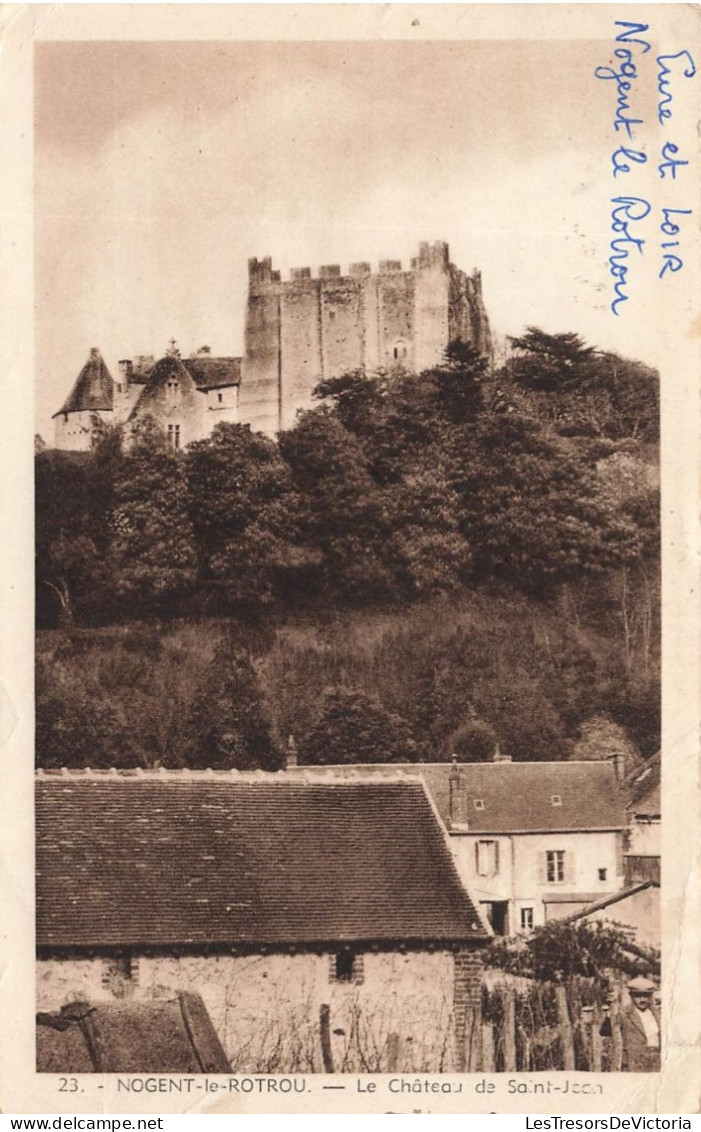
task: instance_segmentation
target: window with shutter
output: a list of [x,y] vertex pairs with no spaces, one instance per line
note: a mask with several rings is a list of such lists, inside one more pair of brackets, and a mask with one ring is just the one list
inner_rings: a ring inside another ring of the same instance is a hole
[[493,876],[498,873],[499,861],[499,846],[497,841],[493,840],[481,840],[476,843],[475,849],[476,851],[476,871],[479,876]]
[[575,866],[575,859],[572,851],[566,851],[564,854],[564,871],[563,878],[565,882],[571,885],[574,885],[576,881]]

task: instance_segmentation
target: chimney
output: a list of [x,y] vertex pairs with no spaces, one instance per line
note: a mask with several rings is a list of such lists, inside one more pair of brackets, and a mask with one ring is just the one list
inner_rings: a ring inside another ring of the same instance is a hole
[[457,765],[457,756],[453,754],[451,760],[451,768],[449,778],[449,829],[467,831],[469,827],[467,816],[467,802],[465,786],[460,772]]
[[298,766],[298,756],[294,737],[291,733],[288,739],[285,769],[293,768]]
[[125,388],[129,385],[133,371],[133,362],[129,359],[123,359],[118,362],[119,371]]
[[513,758],[508,754],[502,753],[498,742],[497,742],[494,753],[492,761],[496,763],[511,763]]
[[613,765],[617,781],[621,782],[625,776],[625,757],[623,752],[619,747],[615,752],[615,753],[606,757]]

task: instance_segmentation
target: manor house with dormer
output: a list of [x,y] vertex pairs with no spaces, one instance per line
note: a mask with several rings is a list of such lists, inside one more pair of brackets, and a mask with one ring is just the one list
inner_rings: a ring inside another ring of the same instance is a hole
[[141,357],[120,361],[116,380],[94,347],[62,408],[55,415],[57,449],[86,450],[91,447],[96,418],[106,423],[132,425],[149,414],[157,420],[175,448],[210,435],[217,422],[243,423],[272,437],[293,425],[297,413],[312,406],[312,391],[321,380],[350,371],[397,367],[419,373],[440,363],[450,342],[461,340],[490,358],[492,343],[479,272],[468,275],[451,263],[447,243],[422,244],[408,271],[397,260],[382,261],[376,273],[367,262],[353,263],[344,275],[338,265],[323,265],[315,277],[308,267],[292,269],[289,280],[283,280],[269,258],[250,260],[244,358],[214,357],[207,347],[188,358],[181,358],[173,342],[163,358]]

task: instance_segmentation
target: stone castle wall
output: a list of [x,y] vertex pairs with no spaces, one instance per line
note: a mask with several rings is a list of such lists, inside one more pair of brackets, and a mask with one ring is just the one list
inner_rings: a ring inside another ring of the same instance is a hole
[[[153,357],[122,361],[113,392],[113,409],[99,415],[116,424],[127,420],[140,396],[137,415],[151,413],[181,446],[209,435],[218,421],[248,424],[272,437],[293,425],[298,411],[312,406],[312,391],[321,380],[361,368],[370,373],[380,367],[400,366],[416,373],[439,364],[450,341],[458,339],[474,345],[484,355],[491,356],[491,338],[478,271],[470,276],[450,263],[447,243],[422,243],[407,272],[399,261],[383,260],[374,274],[369,263],[353,263],[344,275],[338,265],[323,265],[315,277],[308,267],[293,269],[285,282],[269,258],[249,260],[249,285],[240,386],[199,392],[192,381],[183,377],[177,397],[157,386],[144,385],[145,374],[154,364]],[[93,439],[92,414],[72,411],[56,420],[56,447],[89,450]]]
[[242,421],[271,435],[293,424],[296,412],[312,405],[311,393],[320,380],[355,369],[397,365],[419,372],[439,363],[449,342],[458,337],[489,356],[491,340],[479,273],[469,276],[450,263],[448,245],[442,242],[422,245],[408,272],[398,261],[381,261],[378,274],[372,274],[369,263],[354,263],[344,275],[338,265],[323,265],[315,278],[308,267],[293,269],[289,280],[283,281],[269,258],[249,261],[249,295],[246,318],[244,359],[239,412]]

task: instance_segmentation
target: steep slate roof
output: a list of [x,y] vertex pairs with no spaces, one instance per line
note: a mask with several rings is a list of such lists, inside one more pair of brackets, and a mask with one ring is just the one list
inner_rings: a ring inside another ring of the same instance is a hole
[[[375,764],[365,766],[324,768],[348,778],[354,771],[421,774],[445,825],[450,829],[450,774],[457,770],[466,799],[468,833],[564,832],[583,830],[623,829],[627,826],[623,796],[612,765],[608,761],[508,762],[479,763],[439,764]],[[553,805],[552,796],[560,797],[560,805]],[[475,807],[476,801],[482,801],[482,808]]]
[[96,348],[92,348],[88,360],[80,372],[68,397],[59,411],[53,417],[72,412],[112,410],[114,382],[105,362]]
[[635,814],[659,815],[661,811],[661,752],[657,753],[647,759],[643,765],[637,768],[624,779],[623,787],[628,799],[626,808]]
[[128,418],[131,422],[142,414],[147,413],[152,402],[157,402],[159,394],[169,381],[174,379],[183,385],[183,390],[192,389],[196,386],[194,380],[181,359],[171,355],[166,355],[158,360],[146,376],[145,384]]
[[234,385],[239,385],[241,380],[241,358],[229,357],[214,357],[210,355],[200,355],[182,360],[183,364],[195,381],[198,387],[203,390],[221,388]]
[[146,1074],[213,1073],[229,1073],[231,1068],[200,995],[189,992],[181,992],[169,999],[150,1002],[104,1002],[98,1003],[72,1002],[55,1013],[37,1014],[37,1071],[57,1073],[101,1072]]
[[488,938],[457,873],[442,830],[421,782],[352,782],[289,781],[284,775],[202,774],[130,776],[93,773],[37,776],[37,942],[39,949],[126,947],[157,948],[219,946],[298,945],[348,941],[453,943]]

